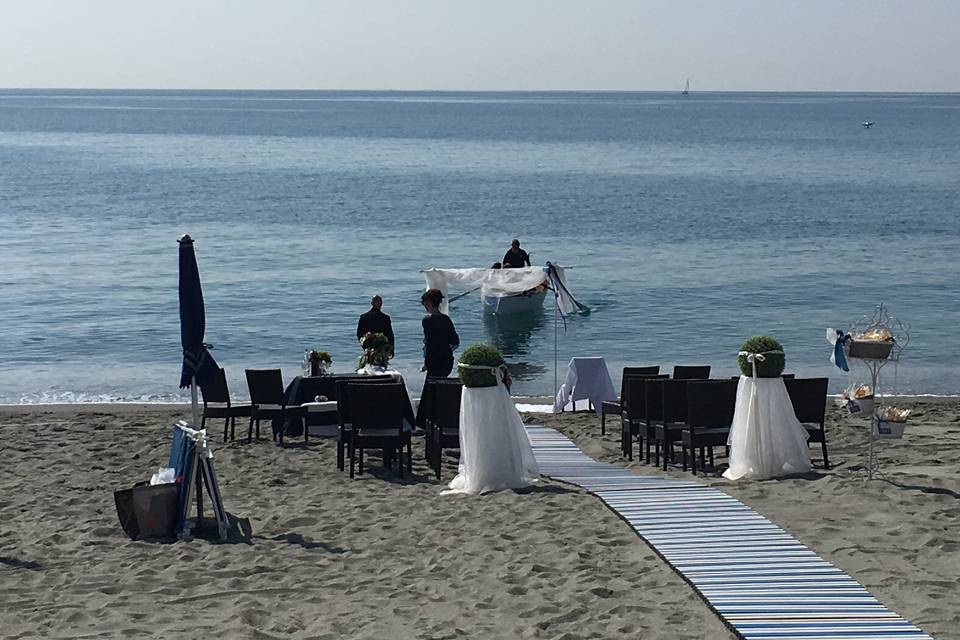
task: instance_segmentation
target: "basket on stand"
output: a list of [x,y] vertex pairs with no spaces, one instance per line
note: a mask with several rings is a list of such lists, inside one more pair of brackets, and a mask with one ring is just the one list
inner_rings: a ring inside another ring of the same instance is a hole
[[898,422],[885,420],[877,416],[874,422],[874,427],[873,434],[875,438],[892,439],[901,439],[905,430],[906,422]]
[[846,347],[847,357],[872,360],[884,360],[889,358],[894,345],[893,340],[879,341],[858,340],[854,337]]
[[847,402],[846,406],[850,415],[872,415],[874,408],[874,396],[872,395],[858,398],[854,397],[847,398]]

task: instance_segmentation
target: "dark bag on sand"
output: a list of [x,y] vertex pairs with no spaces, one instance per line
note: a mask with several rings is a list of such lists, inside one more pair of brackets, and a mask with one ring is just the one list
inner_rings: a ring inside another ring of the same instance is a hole
[[129,489],[114,492],[115,502],[120,523],[126,534],[132,539],[136,540],[152,538],[174,538],[177,521],[179,498],[179,489],[176,483],[152,485],[140,483]]

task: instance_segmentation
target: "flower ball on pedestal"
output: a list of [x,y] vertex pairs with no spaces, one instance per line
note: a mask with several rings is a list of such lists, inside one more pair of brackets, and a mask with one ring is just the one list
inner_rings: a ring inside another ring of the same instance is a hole
[[495,347],[485,344],[476,344],[467,348],[461,356],[458,371],[460,379],[464,386],[469,388],[490,387],[496,386],[502,381],[506,381],[506,364],[501,354]]
[[763,378],[775,378],[781,376],[785,367],[785,356],[782,345],[774,338],[764,335],[760,335],[749,338],[742,344],[738,358],[738,364],[741,372],[744,376]]

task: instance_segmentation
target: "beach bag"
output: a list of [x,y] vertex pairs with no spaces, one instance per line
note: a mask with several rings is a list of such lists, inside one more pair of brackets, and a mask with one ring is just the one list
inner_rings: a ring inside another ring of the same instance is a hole
[[157,538],[174,538],[178,518],[179,490],[177,483],[169,483],[153,485],[143,482],[132,487],[114,492],[115,503],[120,524],[124,531],[131,539],[138,540]]

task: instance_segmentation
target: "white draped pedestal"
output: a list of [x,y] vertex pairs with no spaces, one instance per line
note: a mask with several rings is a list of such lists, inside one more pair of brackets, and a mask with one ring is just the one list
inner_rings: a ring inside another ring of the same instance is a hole
[[572,403],[571,408],[575,410],[575,404],[577,400],[587,400],[599,415],[601,411],[601,406],[604,401],[617,401],[617,395],[612,383],[604,357],[573,357],[569,363],[567,376],[557,393],[554,406],[554,414],[564,411],[568,403]]
[[458,474],[450,483],[446,493],[462,493],[477,494],[485,492],[526,487],[538,481],[539,472],[525,428],[506,387],[500,383],[496,386],[474,388],[464,387],[462,393],[459,431],[460,441],[460,456]]
[[730,448],[729,467],[722,475],[729,480],[746,479],[766,479],[808,472],[811,468],[807,431],[797,419],[789,396],[782,378],[756,378],[740,376],[734,416],[728,442]]

